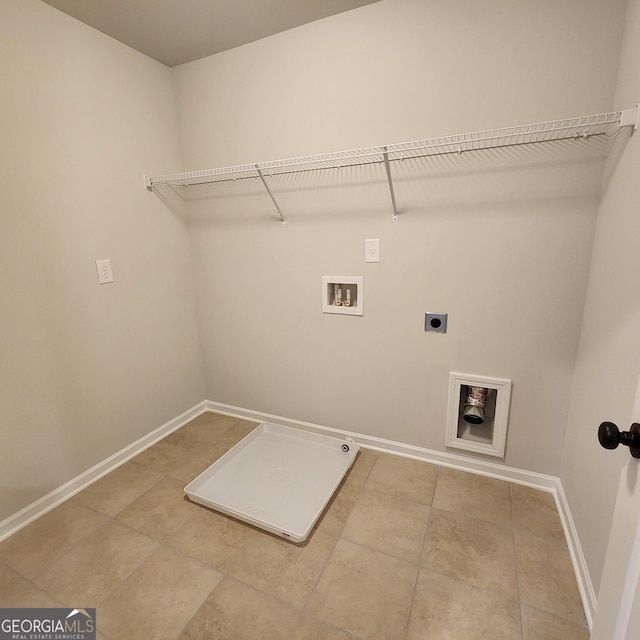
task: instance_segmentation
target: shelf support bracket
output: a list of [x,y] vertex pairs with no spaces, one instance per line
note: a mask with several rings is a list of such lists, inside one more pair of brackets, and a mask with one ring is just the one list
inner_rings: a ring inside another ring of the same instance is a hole
[[632,126],[634,131],[637,130],[640,123],[640,105],[636,105],[635,108],[623,110],[621,113],[621,117],[619,126]]
[[255,166],[256,171],[262,182],[275,207],[281,219],[283,228],[287,226],[287,223],[276,200],[271,191],[264,177],[262,172],[257,164]]
[[387,177],[393,211],[393,215],[392,219],[394,223],[398,221],[398,210],[397,208],[393,184],[393,183],[387,149],[386,145],[383,149],[383,156],[385,167]]

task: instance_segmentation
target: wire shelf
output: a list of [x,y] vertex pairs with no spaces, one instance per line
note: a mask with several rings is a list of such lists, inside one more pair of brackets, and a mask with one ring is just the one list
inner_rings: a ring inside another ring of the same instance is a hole
[[145,187],[150,190],[163,185],[179,190],[194,186],[248,178],[261,180],[278,211],[284,226],[285,220],[267,183],[267,177],[307,171],[317,171],[381,163],[385,165],[393,209],[393,220],[397,220],[398,214],[395,201],[390,163],[411,159],[450,154],[459,154],[489,149],[549,142],[560,140],[581,140],[595,136],[612,135],[621,126],[632,126],[637,129],[640,109],[636,107],[632,109],[563,119],[446,136],[416,141],[271,161],[149,177],[145,176]]

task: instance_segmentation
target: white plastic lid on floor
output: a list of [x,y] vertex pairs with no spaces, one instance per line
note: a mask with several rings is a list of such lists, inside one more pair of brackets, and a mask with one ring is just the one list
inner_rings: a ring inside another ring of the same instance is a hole
[[355,442],[262,422],[258,427],[215,462],[185,488],[185,493],[193,501],[298,543],[305,541],[355,459],[359,448]]

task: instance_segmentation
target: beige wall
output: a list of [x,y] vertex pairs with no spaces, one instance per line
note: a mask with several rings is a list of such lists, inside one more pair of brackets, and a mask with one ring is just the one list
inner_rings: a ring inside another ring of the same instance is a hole
[[[449,371],[511,378],[514,383],[505,463],[551,475],[558,473],[587,278],[602,166],[577,146],[556,145],[548,149],[518,150],[396,166],[400,222],[392,224],[386,188],[373,168],[345,172],[347,186],[327,188],[329,177],[289,178],[273,185],[290,225],[282,230],[268,199],[241,183],[219,192],[203,190],[187,205],[207,384],[207,399],[310,421],[443,451]],[[609,110],[612,102],[624,10],[624,2],[472,2],[426,3],[419,0],[387,0],[174,69],[181,151],[185,170],[245,163],[402,141]],[[362,319],[321,314],[321,275],[364,275],[366,303]],[[449,333],[443,336],[423,332],[424,311],[449,312]],[[381,264],[364,264],[364,239],[381,238]]]
[[[0,5],[0,50],[2,86],[0,104],[0,291],[2,295],[0,319],[0,514],[1,520],[197,403],[204,397],[188,244],[184,221],[142,188],[142,174],[180,168],[170,70],[36,0],[4,0]],[[116,282],[98,287],[95,259],[111,258]]]
[[[637,292],[640,269],[640,255],[636,246],[640,233],[638,168],[640,164],[640,140],[636,132],[621,154],[613,154],[607,173],[595,236],[589,284],[561,470],[561,477],[596,592],[600,582],[621,468],[628,460],[628,449],[607,452],[599,446],[596,436],[598,425],[603,421],[613,421],[623,430],[628,430],[640,367],[640,301]],[[640,97],[640,1],[630,0],[628,8],[615,100],[616,108],[636,104]]]

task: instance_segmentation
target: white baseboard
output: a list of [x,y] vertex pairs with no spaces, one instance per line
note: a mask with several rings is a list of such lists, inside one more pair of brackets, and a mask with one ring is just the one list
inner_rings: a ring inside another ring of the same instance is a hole
[[4,540],[99,479],[112,471],[199,415],[208,410],[207,401],[203,401],[107,458],[91,468],[0,522],[0,541]]
[[561,481],[557,478],[557,485],[554,495],[571,558],[589,629],[591,629],[596,608],[597,598],[582,550],[577,532]]
[[347,437],[351,438],[362,447],[415,459],[438,465],[530,487],[552,493],[557,506],[577,581],[589,628],[591,628],[596,604],[596,597],[567,500],[560,479],[557,477],[501,465],[494,462],[465,457],[461,455],[418,447],[380,438],[269,414],[211,401],[206,401],[207,410],[235,417],[293,427],[308,431],[342,438]]
[[0,524],[0,541],[5,539],[154,444],[186,423],[205,412],[210,411],[258,422],[268,422],[341,438],[348,437],[365,448],[406,457],[438,465],[539,489],[553,494],[557,505],[577,580],[589,628],[591,627],[596,604],[596,598],[583,553],[562,485],[559,478],[447,452],[436,451],[381,438],[251,410],[212,401],[204,400],[118,452],[4,520]]
[[559,478],[529,471],[522,470],[475,458],[468,458],[462,455],[432,450],[377,437],[283,417],[211,401],[207,401],[206,406],[209,411],[260,422],[268,422],[341,438],[349,437],[364,448],[390,453],[442,466],[531,487],[554,493]]

